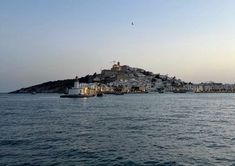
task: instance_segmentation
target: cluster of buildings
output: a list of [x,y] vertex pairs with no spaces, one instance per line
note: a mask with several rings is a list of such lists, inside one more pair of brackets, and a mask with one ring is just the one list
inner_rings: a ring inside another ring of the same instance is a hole
[[99,77],[100,81],[104,80],[106,80],[102,82],[104,83],[110,87],[117,87],[122,88],[122,91],[126,93],[145,92],[180,92],[193,91],[193,84],[184,82],[179,79],[177,79],[174,77],[168,77],[167,75],[153,74],[154,73],[139,68],[135,68],[125,65],[120,65],[120,62],[116,62],[110,70],[102,70],[101,74],[96,76]]
[[153,74],[153,73],[139,68],[135,68],[125,65],[121,65],[119,61],[113,65],[111,69],[107,69],[103,70],[100,74],[96,74],[93,79],[91,83],[79,83],[77,76],[75,79],[74,88],[69,89],[69,94],[79,94],[83,95],[94,96],[100,93],[138,93],[157,92],[162,93],[166,92],[183,93],[188,92],[203,93],[235,92],[235,85],[227,84],[216,83],[212,82],[196,84],[188,83],[175,78],[176,77],[168,77],[168,75]]
[[[83,83],[79,85],[80,90],[79,90],[81,94],[90,94],[94,95],[98,93],[114,93],[118,92],[125,93],[136,93],[159,92],[181,92],[192,91],[192,84],[190,84],[183,82],[179,79],[168,77],[167,75],[153,74],[153,73],[139,68],[135,68],[125,65],[121,65],[119,61],[113,65],[111,69],[102,70],[100,74],[96,74],[92,80],[92,83],[86,84]],[[68,93],[72,94],[76,88],[72,88]],[[79,92],[77,89],[75,93]]]
[[74,82],[74,86],[72,88],[68,89],[68,90],[67,94],[71,96],[74,96],[79,95],[88,97],[91,96],[95,96],[100,93],[103,93],[107,91],[111,91],[113,90],[109,87],[103,84],[93,83],[80,83],[78,78],[76,75]]
[[202,83],[195,85],[195,89],[194,92],[199,93],[235,93],[235,84],[228,84],[216,83],[212,82],[208,82],[206,83]]

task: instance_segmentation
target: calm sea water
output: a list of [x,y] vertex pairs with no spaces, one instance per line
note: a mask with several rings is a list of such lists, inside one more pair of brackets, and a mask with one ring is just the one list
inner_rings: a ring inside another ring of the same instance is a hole
[[0,165],[94,165],[231,165],[235,164],[235,94],[142,94],[118,96],[114,96],[110,95],[99,98],[95,97],[86,99],[62,99],[56,94],[39,94],[35,95],[23,94],[0,94]]

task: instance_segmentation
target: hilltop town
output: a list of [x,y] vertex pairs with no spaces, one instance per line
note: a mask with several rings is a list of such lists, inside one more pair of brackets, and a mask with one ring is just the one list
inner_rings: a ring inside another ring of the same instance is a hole
[[129,65],[122,65],[118,62],[113,65],[111,69],[107,69],[103,70],[99,75],[98,73],[94,79],[94,82],[99,82],[117,91],[121,91],[126,93],[147,92],[157,92],[186,91],[191,91],[192,89],[192,84],[191,83],[187,83],[178,79],[174,77],[168,77],[167,75],[155,74],[149,71],[143,69],[127,66]]
[[[143,93],[154,92],[163,93],[167,92],[182,93],[189,92],[204,93],[235,92],[235,84],[226,84],[210,82],[197,84],[194,84],[190,82],[185,82],[175,77],[170,77],[167,75],[155,74],[149,71],[140,68],[132,67],[127,65],[123,65],[119,62],[116,63],[114,63],[111,69],[106,69],[102,70],[100,74],[94,73],[93,75],[89,75],[82,77],[78,79],[80,83],[83,83],[83,87],[90,91],[90,92],[95,93],[97,89],[105,93],[121,92],[124,93]],[[60,80],[52,82],[48,82],[30,87],[26,88],[23,88],[11,93],[30,93],[34,92],[39,93],[64,93],[68,92],[68,89],[72,87],[75,79],[69,79],[67,80]]]

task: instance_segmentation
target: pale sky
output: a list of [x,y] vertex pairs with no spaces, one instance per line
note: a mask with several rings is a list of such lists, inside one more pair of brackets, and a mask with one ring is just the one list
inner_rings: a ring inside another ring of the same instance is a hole
[[[118,60],[123,64],[146,69],[155,73],[167,74],[170,76],[175,76],[185,81],[191,81],[196,83],[210,81],[229,83],[235,83],[235,0],[0,0],[0,92],[5,92],[53,80],[72,78],[76,75],[83,76],[97,72],[104,68],[110,68],[113,60]],[[134,21],[134,27],[130,24]]]

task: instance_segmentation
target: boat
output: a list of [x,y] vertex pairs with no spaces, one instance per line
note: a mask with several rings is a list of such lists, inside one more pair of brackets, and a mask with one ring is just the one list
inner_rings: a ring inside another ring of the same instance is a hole
[[131,92],[127,92],[130,94],[141,94],[150,93],[147,91],[135,91]]
[[84,98],[93,97],[96,95],[85,95],[77,94],[79,95],[73,94],[67,94],[59,96],[62,98]]
[[116,91],[107,91],[103,93],[106,93],[104,94],[117,95],[124,95],[124,92]]
[[103,93],[97,93],[97,95],[95,96],[99,97],[103,97]]
[[112,94],[117,95],[124,95],[124,92],[115,92]]
[[174,92],[172,93],[186,93],[187,91],[188,90],[181,89],[177,89],[172,91]]

